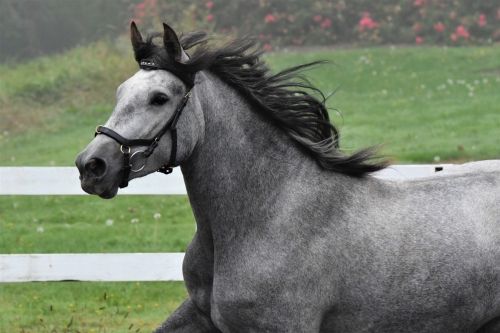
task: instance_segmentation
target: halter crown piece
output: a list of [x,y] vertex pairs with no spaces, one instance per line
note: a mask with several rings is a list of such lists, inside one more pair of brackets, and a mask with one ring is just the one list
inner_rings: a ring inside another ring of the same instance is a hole
[[[167,131],[171,131],[172,145],[170,158],[168,164],[156,171],[169,175],[173,170],[176,165],[177,143],[177,132],[176,125],[181,114],[189,99],[192,95],[191,91],[192,87],[189,87],[188,91],[172,116],[158,133],[151,139],[128,139],[123,137],[115,131],[101,125],[96,127],[95,136],[103,134],[113,139],[121,144],[120,150],[124,157],[123,169],[123,175],[119,187],[124,188],[128,186],[130,172],[137,172],[143,169],[133,170],[130,161],[131,157],[130,153],[133,146],[149,146],[146,150],[142,152],[143,157],[148,158],[154,151],[158,145],[160,139]],[[140,68],[146,70],[160,70],[161,68],[151,61],[147,60],[140,61]],[[137,152],[132,155],[133,157]]]

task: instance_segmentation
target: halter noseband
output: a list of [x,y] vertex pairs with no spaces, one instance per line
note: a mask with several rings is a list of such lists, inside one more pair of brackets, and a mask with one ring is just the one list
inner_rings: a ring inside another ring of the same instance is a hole
[[[113,139],[121,144],[120,149],[124,157],[123,168],[123,176],[119,187],[124,188],[128,186],[130,172],[139,172],[143,167],[138,170],[132,170],[132,166],[130,163],[131,156],[130,157],[131,147],[136,146],[149,146],[142,154],[146,159],[152,154],[158,145],[159,141],[164,134],[170,129],[172,141],[172,146],[170,158],[168,164],[156,171],[169,175],[173,170],[176,165],[177,143],[177,130],[176,126],[179,118],[188,100],[192,95],[191,91],[192,87],[190,87],[180,104],[172,116],[158,133],[151,139],[126,139],[116,132],[108,128],[101,125],[96,127],[95,136],[99,134],[103,134]],[[159,70],[160,68],[154,63],[150,61],[140,61],[140,69],[151,70]],[[136,155],[137,152],[131,155]]]

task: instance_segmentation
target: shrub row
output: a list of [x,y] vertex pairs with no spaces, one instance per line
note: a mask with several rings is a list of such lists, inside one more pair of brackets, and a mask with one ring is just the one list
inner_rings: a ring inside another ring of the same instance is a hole
[[358,0],[313,1],[293,0],[215,0],[194,2],[185,0],[172,1],[146,0],[134,6],[130,20],[134,20],[144,27],[161,26],[161,21],[169,22],[174,28],[183,30],[202,29],[218,33],[239,36],[250,34],[259,36],[263,41],[264,47],[270,49],[276,46],[299,45],[326,45],[358,42],[371,45],[395,43],[439,44],[452,45],[480,45],[500,42],[500,3],[489,0],[382,0],[378,1]]
[[201,30],[236,36],[258,35],[266,48],[271,49],[278,46],[299,45],[330,45],[338,43],[361,43],[370,45],[412,43],[450,45],[482,45],[500,42],[500,3],[496,0],[327,0],[310,1],[300,0],[117,0],[59,0],[43,1],[21,0],[4,0],[0,16],[3,26],[0,35],[0,61],[7,59],[23,59],[62,51],[78,44],[92,42],[101,38],[122,35],[131,20],[135,20],[142,29],[158,29],[163,21],[182,31]]

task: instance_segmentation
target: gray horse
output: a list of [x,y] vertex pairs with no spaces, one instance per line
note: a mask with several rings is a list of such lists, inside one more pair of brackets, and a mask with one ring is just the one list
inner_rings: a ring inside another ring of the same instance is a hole
[[[155,332],[454,332],[500,332],[500,162],[491,161],[466,164],[424,179],[386,182],[369,175],[385,167],[371,147],[347,156],[339,151],[337,130],[330,124],[322,95],[299,73],[315,63],[297,67],[275,74],[269,70],[255,46],[255,40],[246,38],[215,45],[201,33],[188,34],[179,39],[169,26],[144,40],[133,23],[131,33],[133,49],[141,69],[117,89],[117,106],[106,124],[97,128],[95,138],[77,158],[83,190],[110,199],[131,180],[159,170],[168,173],[174,165],[181,167],[197,226],[196,234],[186,250],[183,272],[189,297]],[[196,45],[190,57],[184,51]]]

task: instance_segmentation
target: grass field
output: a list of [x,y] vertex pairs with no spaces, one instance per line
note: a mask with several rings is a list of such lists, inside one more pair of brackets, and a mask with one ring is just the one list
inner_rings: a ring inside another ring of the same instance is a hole
[[[500,48],[381,48],[271,54],[266,57],[275,70],[318,59],[332,60],[335,64],[312,70],[309,74],[313,82],[327,95],[338,90],[328,101],[332,121],[339,126],[342,138],[341,145],[347,151],[364,146],[385,143],[384,153],[398,163],[462,162],[472,160],[496,158],[500,157]],[[95,126],[105,122],[113,108],[115,88],[124,80],[135,72],[137,67],[128,49],[119,44],[98,43],[88,47],[78,48],[60,56],[42,59],[16,66],[0,66],[0,166],[72,166],[76,156],[92,139]],[[182,196],[119,196],[109,202],[95,197],[49,196],[26,197],[16,196],[0,196],[0,253],[85,253],[116,252],[167,252],[184,251],[194,231],[194,221],[187,198]],[[147,332],[162,321],[187,295],[182,283],[8,283],[0,284],[0,332],[142,332]]]

